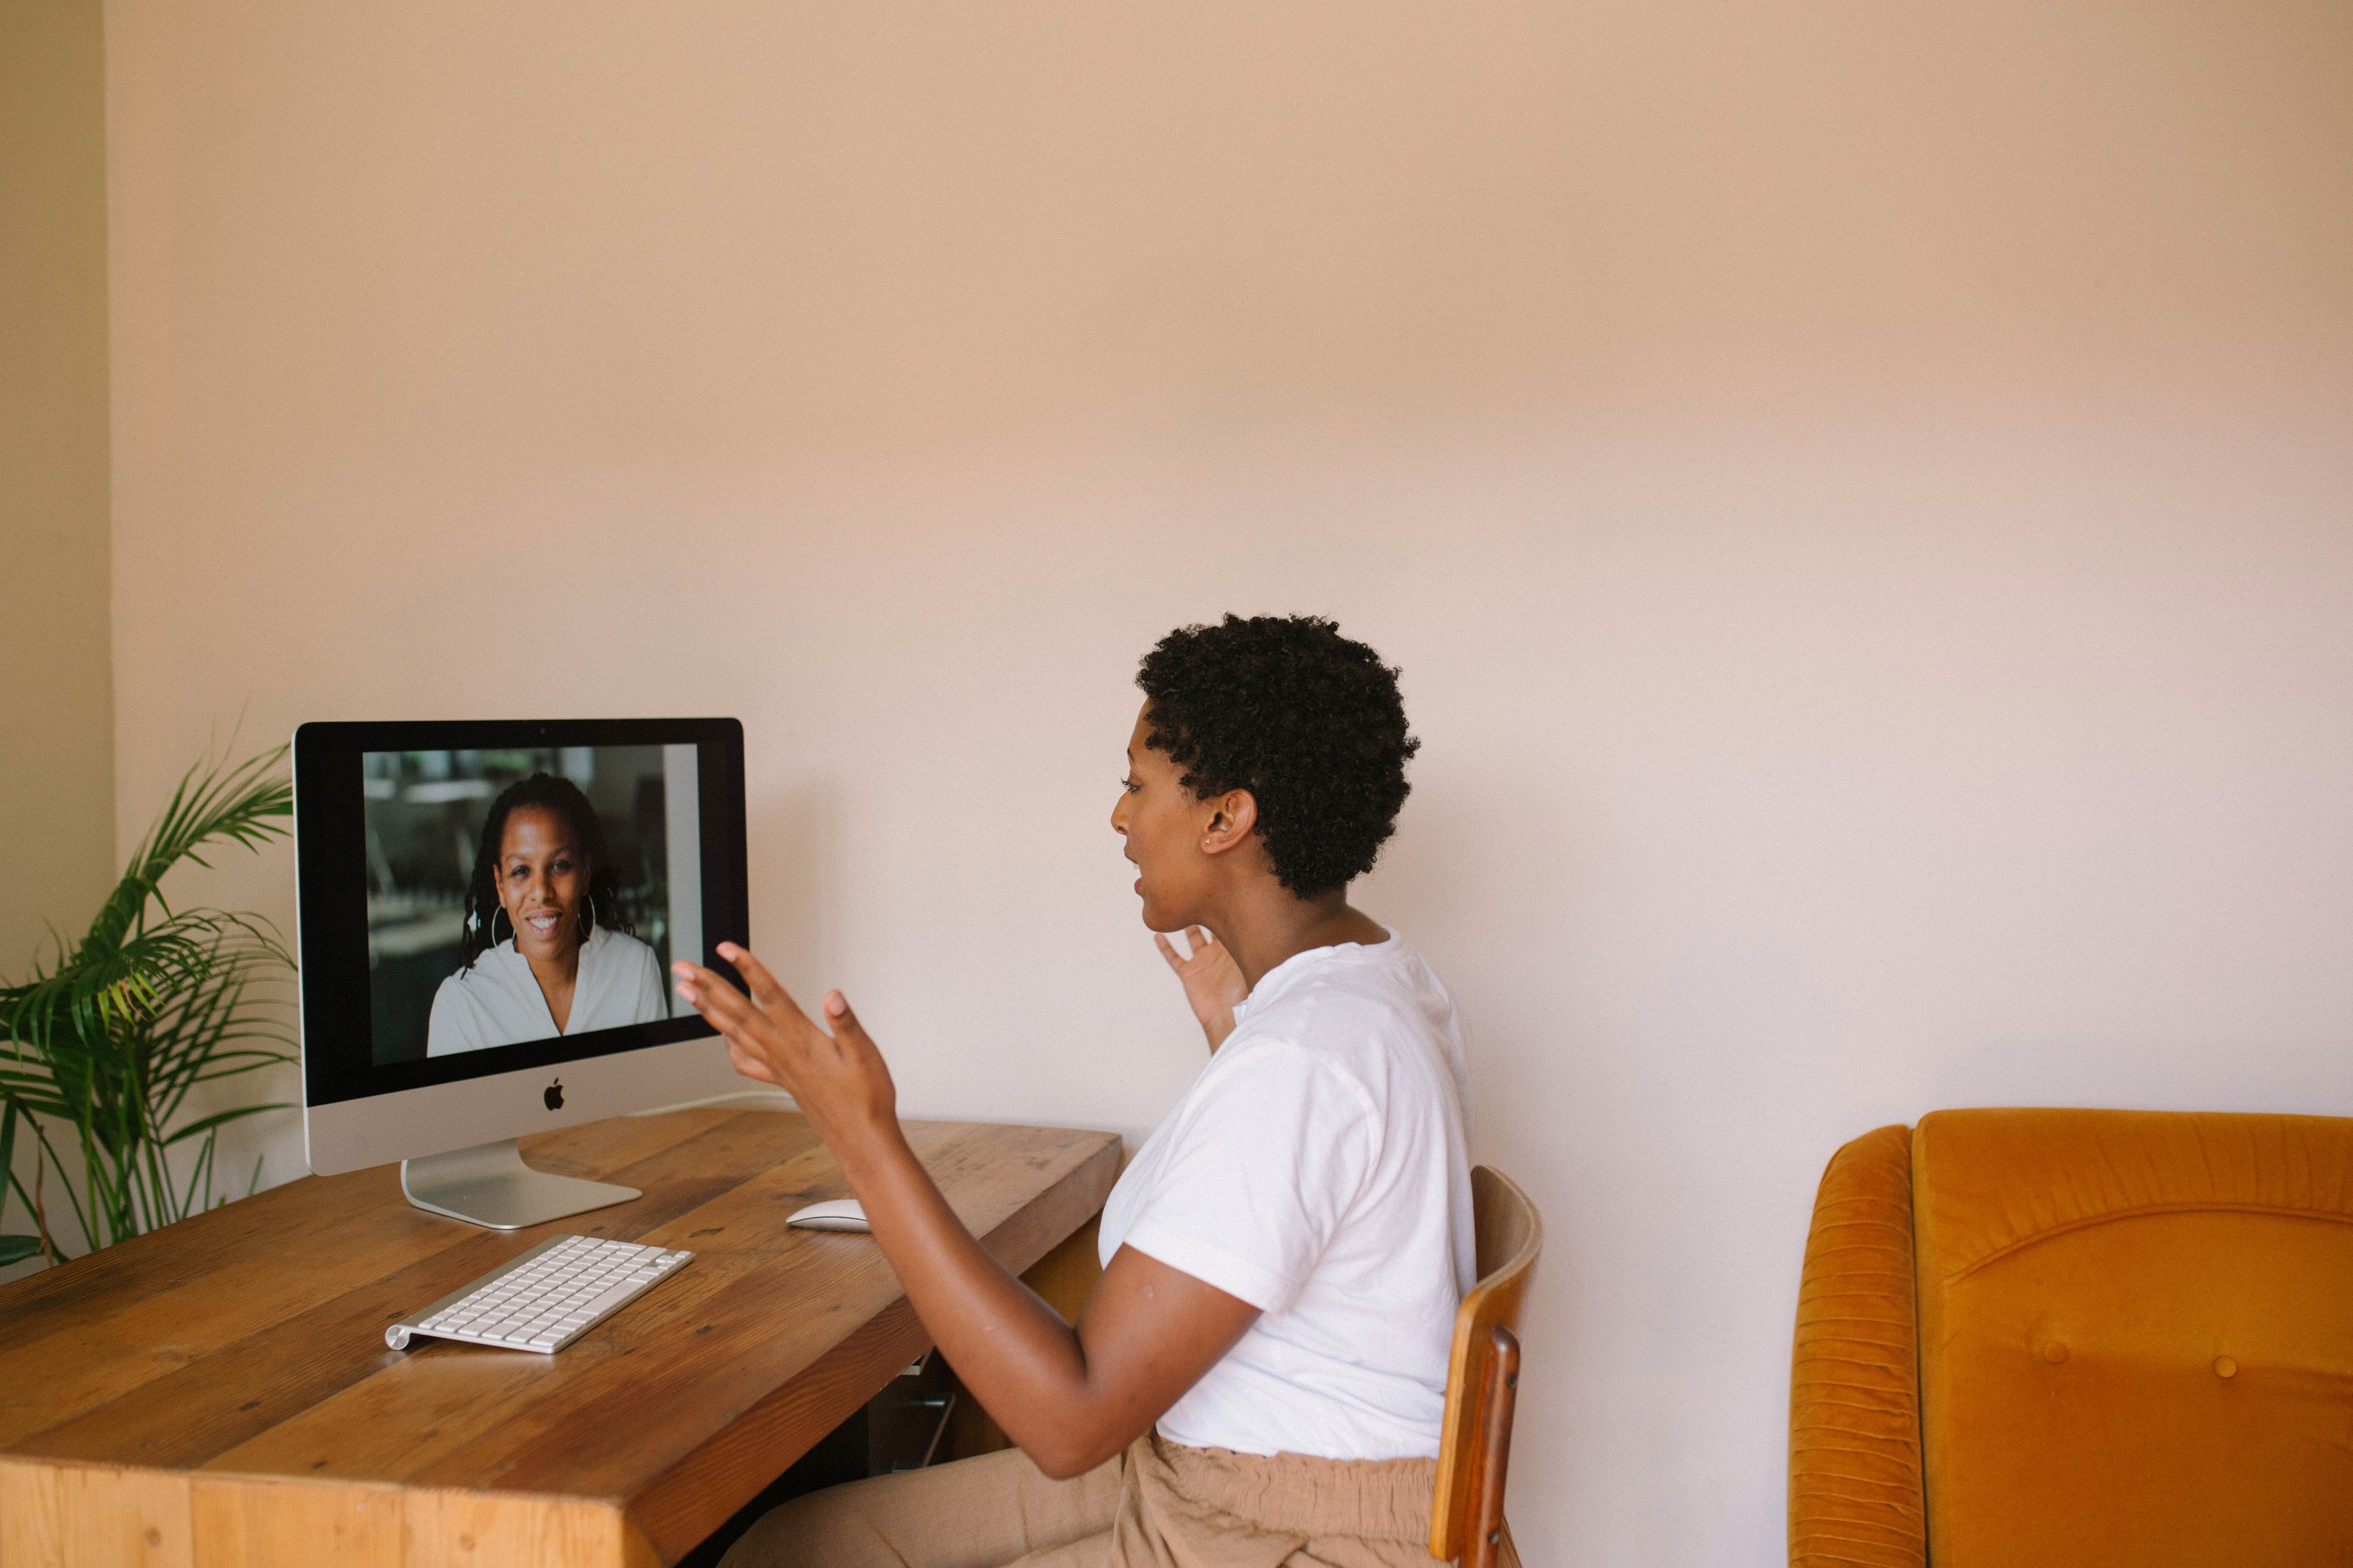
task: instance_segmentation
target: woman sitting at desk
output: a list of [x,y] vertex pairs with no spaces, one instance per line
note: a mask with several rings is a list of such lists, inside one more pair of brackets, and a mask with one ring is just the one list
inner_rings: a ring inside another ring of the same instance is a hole
[[989,1257],[956,1218],[899,1131],[891,1074],[839,992],[826,995],[820,1029],[749,952],[721,947],[752,988],[749,999],[707,970],[680,963],[681,992],[725,1037],[738,1070],[787,1089],[836,1156],[921,1321],[959,1376],[1018,1449],[831,1489],[774,1510],[733,1547],[725,1568],[1079,1568],[1425,1565],[1452,1318],[1473,1271],[1463,1037],[1448,993],[1408,943],[1346,903],[1346,882],[1370,868],[1408,792],[1403,765],[1413,752],[1393,671],[1322,619],[1233,618],[1170,634],[1142,663],[1143,705],[1113,822],[1138,870],[1143,921],[1156,933],[1187,931],[1187,955],[1157,937],[1206,1032],[1212,1058],[1118,1182],[1101,1221],[1104,1270],[1074,1330]]
[[604,831],[587,797],[570,781],[542,773],[512,784],[494,800],[486,819],[468,893],[460,968],[438,985],[427,1026],[428,1058],[661,1019],[668,1016],[658,961],[651,947],[623,930]]

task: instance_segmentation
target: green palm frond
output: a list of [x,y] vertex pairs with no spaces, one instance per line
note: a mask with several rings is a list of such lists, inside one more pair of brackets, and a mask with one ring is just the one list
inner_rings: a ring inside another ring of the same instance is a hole
[[[62,942],[23,984],[0,987],[0,1111],[11,1153],[19,1123],[35,1133],[34,1164],[55,1169],[60,1192],[91,1245],[102,1245],[179,1217],[211,1200],[214,1142],[220,1126],[279,1105],[244,1105],[185,1122],[180,1117],[195,1087],[293,1061],[293,1041],[283,1022],[294,964],[273,929],[258,917],[207,909],[173,910],[163,894],[164,879],[183,861],[206,866],[206,850],[226,843],[252,849],[285,834],[292,802],[282,747],[233,765],[206,756],[185,773],[85,936],[69,952]],[[34,1215],[40,1249],[58,1256],[39,1199],[2,1159],[9,1177],[0,1192],[0,1212],[11,1197]],[[82,1156],[79,1172],[70,1173],[44,1121],[64,1124]],[[196,1152],[185,1178],[174,1178],[166,1152],[193,1142]]]
[[[0,1207],[5,1207],[7,1196],[17,1188],[14,1160],[20,1110],[13,1101],[0,1100]],[[0,1268],[37,1255],[43,1250],[44,1237],[38,1235],[0,1234]],[[31,1210],[31,1199],[25,1199],[28,1214]]]
[[181,778],[164,809],[134,855],[122,879],[92,924],[83,947],[114,948],[144,921],[151,902],[169,913],[159,890],[163,878],[184,859],[206,868],[211,864],[200,851],[216,842],[227,841],[253,849],[289,832],[284,821],[292,812],[291,780],[278,773],[288,750],[282,746],[230,768],[202,759]]

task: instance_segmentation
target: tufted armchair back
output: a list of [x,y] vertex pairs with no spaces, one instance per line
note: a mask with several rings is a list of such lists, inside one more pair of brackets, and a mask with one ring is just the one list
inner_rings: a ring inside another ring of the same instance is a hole
[[1864,1135],[1838,1152],[1823,1176],[1807,1247],[1793,1359],[1789,1532],[1792,1568],[2031,1568],[2189,1563],[2353,1565],[2353,1119],[2060,1110],[1949,1110]]

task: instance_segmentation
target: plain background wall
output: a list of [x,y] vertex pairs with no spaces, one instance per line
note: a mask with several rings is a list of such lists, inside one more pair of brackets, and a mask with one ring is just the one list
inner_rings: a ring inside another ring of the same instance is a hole
[[[69,943],[87,931],[114,878],[114,717],[111,698],[104,68],[102,12],[96,0],[0,0],[0,984],[21,982],[57,952],[51,933]],[[1,1230],[26,1234],[33,1226],[20,1205],[9,1208]],[[30,1139],[15,1160],[20,1175],[33,1176]],[[40,1266],[30,1261],[0,1269],[3,1281]],[[77,1244],[69,1215],[59,1218],[69,1247]]]
[[[2316,0],[2179,4],[1102,6],[118,4],[108,6],[119,845],[240,709],[258,742],[307,719],[719,711],[749,731],[755,943],[802,987],[843,984],[892,1056],[910,1112],[1149,1128],[1198,1065],[1201,1046],[1145,935],[1108,826],[1139,653],[1166,628],[1229,610],[1328,612],[1399,664],[1424,751],[1397,845],[1361,898],[1429,952],[1475,1027],[1479,1151],[1525,1181],[1550,1223],[1514,1466],[1514,1524],[1531,1563],[1767,1564],[1781,1559],[1788,1328],[1814,1181],[1841,1141],[1938,1106],[2015,1102],[2353,1111],[2353,12]],[[291,859],[281,848],[190,889],[291,917]],[[269,1179],[299,1168],[292,1118],[269,1131]]]
[[0,0],[0,982],[23,979],[53,924],[70,941],[88,928],[114,871],[113,730],[110,667],[104,76],[100,7],[91,0]]

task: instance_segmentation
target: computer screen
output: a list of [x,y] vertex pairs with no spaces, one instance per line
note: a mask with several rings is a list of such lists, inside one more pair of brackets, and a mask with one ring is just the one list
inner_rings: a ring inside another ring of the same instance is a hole
[[373,1058],[379,1063],[446,1055],[671,1016],[668,965],[673,956],[702,961],[697,747],[691,744],[373,751],[362,753]]
[[710,1029],[676,998],[668,966],[677,957],[709,963],[718,940],[745,941],[740,728],[731,720],[305,724],[295,738],[306,1100],[315,1105],[706,1036]]

